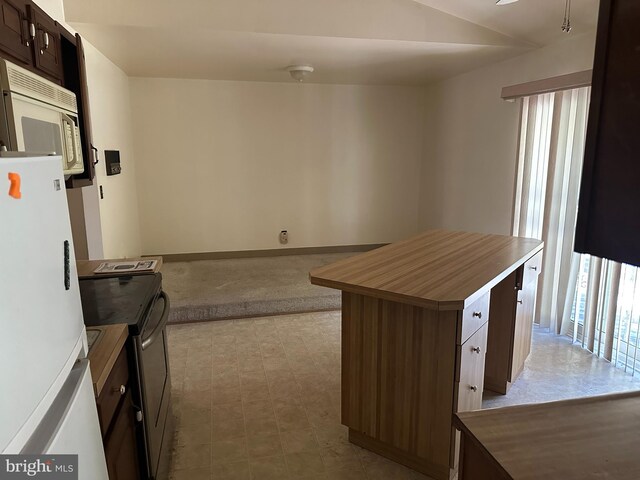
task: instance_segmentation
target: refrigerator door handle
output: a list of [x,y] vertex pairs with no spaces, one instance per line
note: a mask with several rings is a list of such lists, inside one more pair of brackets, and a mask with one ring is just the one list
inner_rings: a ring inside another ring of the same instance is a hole
[[79,391],[86,371],[89,367],[89,362],[86,358],[78,361],[71,371],[68,377],[43,420],[26,443],[21,452],[23,454],[40,454],[47,451],[53,440],[56,436],[68,412],[68,411]]

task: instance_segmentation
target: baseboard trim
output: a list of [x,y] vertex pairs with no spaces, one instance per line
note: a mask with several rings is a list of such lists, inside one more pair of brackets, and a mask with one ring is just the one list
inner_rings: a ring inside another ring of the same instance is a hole
[[387,245],[385,242],[381,244],[347,245],[315,247],[306,247],[258,250],[229,251],[215,252],[189,253],[149,255],[143,256],[161,256],[164,262],[174,262],[206,260],[267,257],[297,255],[336,253],[359,252],[366,252]]

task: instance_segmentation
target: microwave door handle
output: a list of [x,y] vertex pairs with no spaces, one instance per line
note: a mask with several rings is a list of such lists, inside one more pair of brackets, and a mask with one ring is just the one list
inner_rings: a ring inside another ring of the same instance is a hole
[[[71,134],[72,147],[73,153],[73,157],[72,161],[67,162],[67,168],[72,167],[76,165],[78,161],[78,148],[76,139],[75,132],[76,125],[72,118],[65,114],[61,113],[63,120],[63,122],[69,125]],[[66,136],[67,135],[63,134],[64,140],[66,144]]]

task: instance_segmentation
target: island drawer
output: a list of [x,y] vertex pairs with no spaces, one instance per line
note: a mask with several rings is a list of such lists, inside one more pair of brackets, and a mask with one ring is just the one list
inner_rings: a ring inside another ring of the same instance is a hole
[[459,317],[457,340],[457,344],[460,345],[464,344],[479,328],[487,322],[489,318],[490,292],[488,292],[464,309]]
[[530,281],[536,280],[541,271],[543,256],[543,252],[541,251],[535,255],[528,260],[524,265],[523,282],[522,286],[527,285]]
[[460,412],[474,410],[481,408],[482,404],[482,396],[484,381],[484,367],[486,351],[488,330],[488,324],[486,323],[476,332],[462,345],[457,347],[456,358],[456,381],[454,401],[454,412]]

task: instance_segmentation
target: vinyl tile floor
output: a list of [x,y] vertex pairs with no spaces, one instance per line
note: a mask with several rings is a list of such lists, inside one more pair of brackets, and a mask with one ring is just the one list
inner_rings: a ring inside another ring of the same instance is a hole
[[[340,424],[340,312],[324,312],[169,326],[169,351],[172,381],[172,393],[177,426],[171,468],[171,480],[234,479],[266,480],[275,479],[423,479],[427,477],[349,443],[346,428]],[[640,381],[552,335],[536,332],[530,363],[538,367],[523,371],[522,387],[506,397],[486,399],[487,406],[493,406],[549,400],[640,388]],[[569,362],[576,376],[567,382],[562,368],[554,375],[553,362]],[[598,375],[597,381],[584,383],[575,380],[586,375]]]

